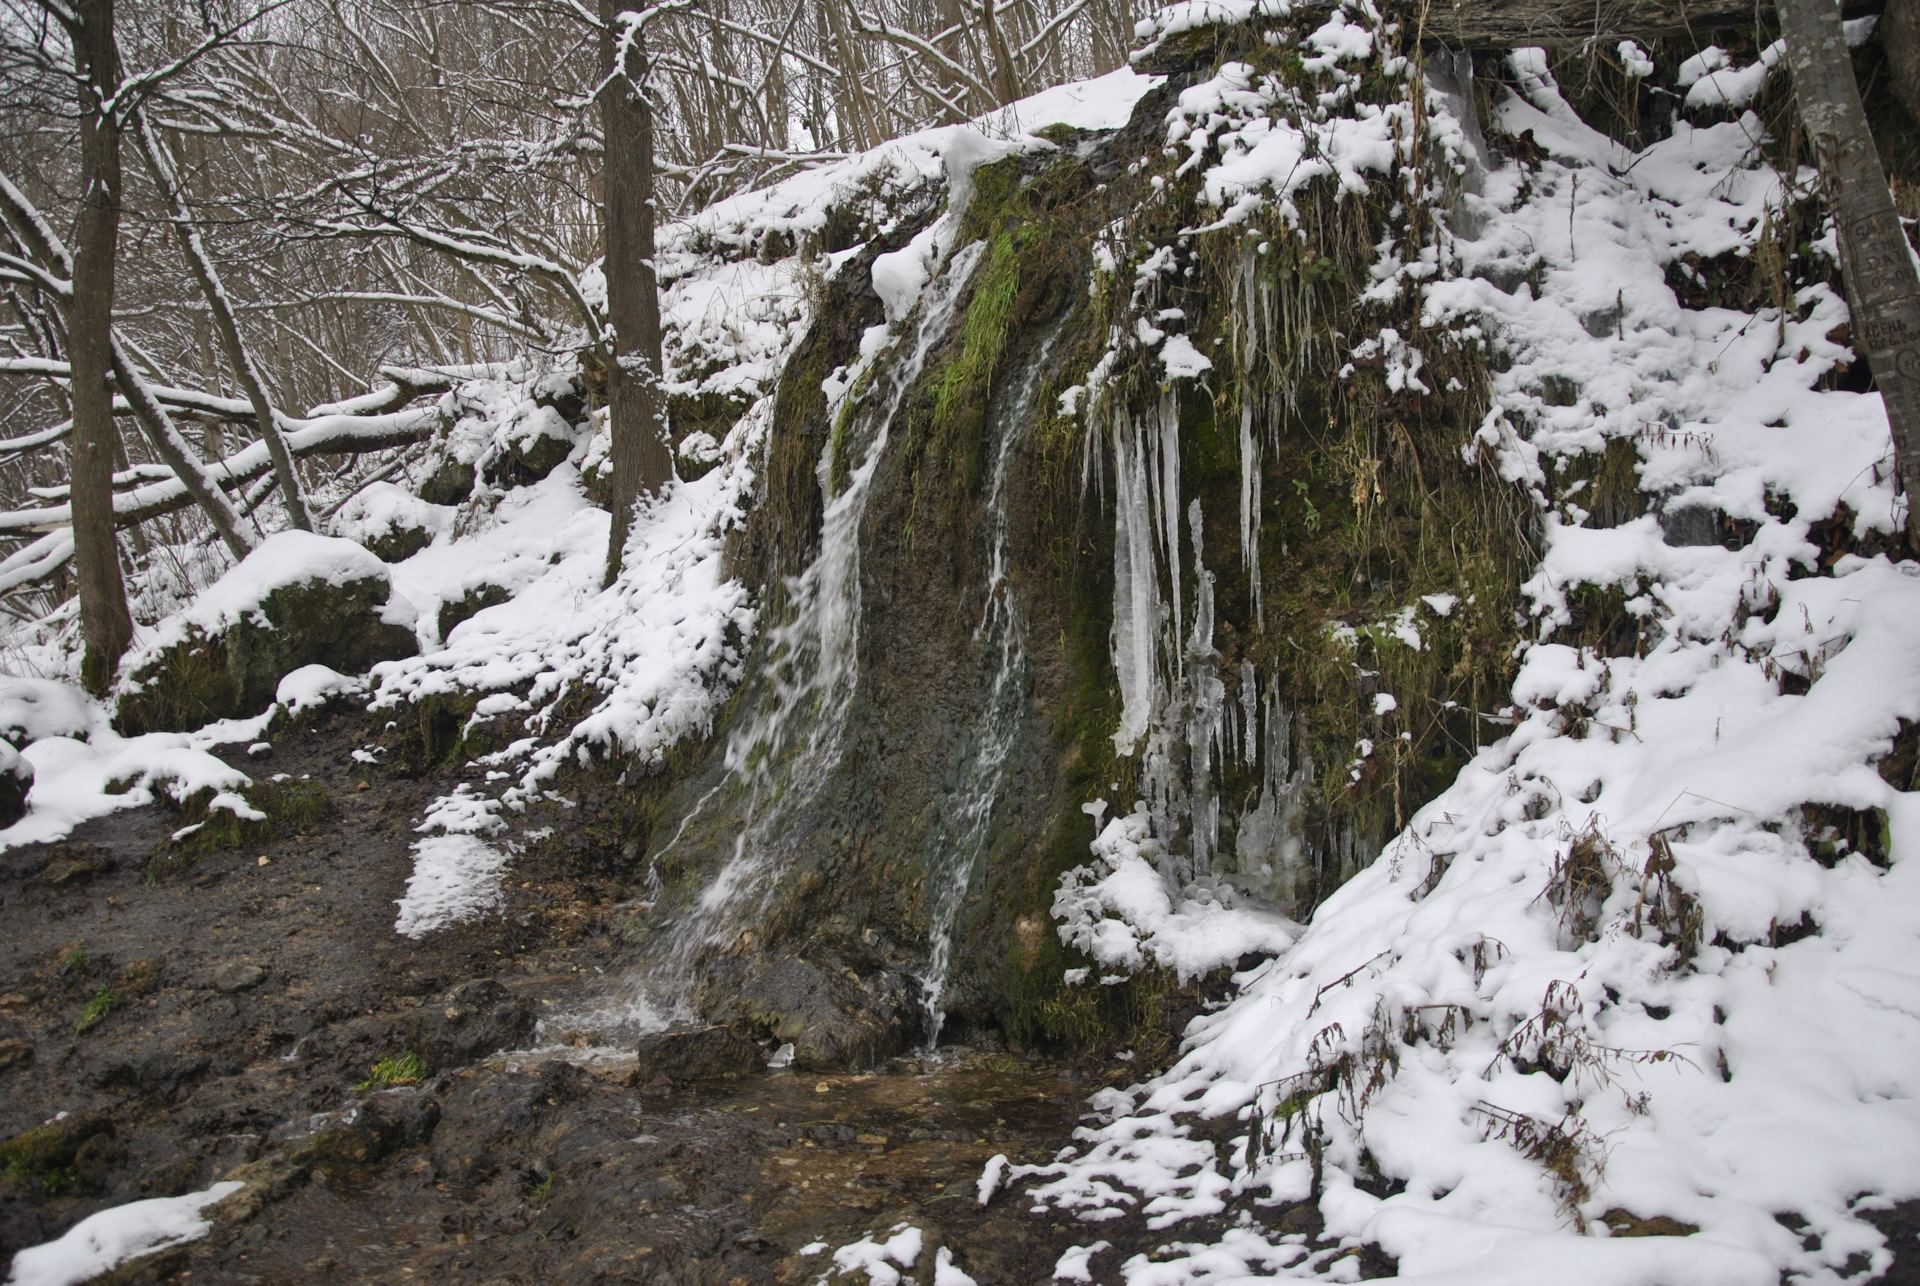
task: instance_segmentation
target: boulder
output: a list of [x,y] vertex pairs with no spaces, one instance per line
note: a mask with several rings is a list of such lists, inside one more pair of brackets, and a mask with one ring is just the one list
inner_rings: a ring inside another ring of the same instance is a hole
[[413,655],[417,650],[411,604],[392,598],[387,566],[364,548],[348,540],[286,530],[271,537],[183,611],[162,621],[149,641],[127,661],[115,724],[126,736],[149,731],[191,731],[219,719],[255,716],[271,707],[281,679],[301,667],[318,664],[346,674],[362,673],[377,662]]
[[492,1053],[521,1046],[531,1034],[537,1017],[530,1002],[514,997],[499,983],[491,979],[478,979],[453,988],[439,1003],[429,1003],[407,1021],[407,1045],[434,1071],[463,1067]]
[[526,485],[542,480],[571,455],[575,446],[574,426],[554,407],[529,400],[518,408],[498,434],[499,449],[487,459],[483,470],[488,481],[504,488]]
[[785,956],[772,961],[738,989],[730,1007],[739,1020],[770,1033],[775,1040],[795,1045],[793,1064],[803,1070],[830,1069],[875,1065],[908,1045],[919,1017],[913,990],[905,977],[882,971],[866,979],[845,968],[830,971],[798,956]]
[[216,969],[212,978],[213,985],[219,992],[230,994],[250,989],[265,981],[266,971],[262,966],[242,961],[227,961]]
[[475,468],[471,463],[447,457],[420,484],[419,497],[429,504],[450,506],[457,505],[466,500],[472,493],[476,479]]
[[9,744],[0,741],[0,828],[11,826],[25,816],[27,809],[27,798],[34,781],[34,768]]
[[439,532],[446,528],[454,515],[454,509],[427,501],[406,488],[386,481],[366,486],[343,505],[331,524],[335,535],[355,541],[389,564],[401,562],[428,546]]
[[454,628],[480,611],[510,602],[513,594],[502,586],[484,583],[466,588],[461,598],[442,602],[437,612],[437,623],[440,639],[444,642]]
[[82,1145],[97,1135],[113,1135],[113,1122],[103,1113],[91,1111],[69,1113],[0,1143],[0,1170],[15,1168],[37,1173],[71,1164]]
[[645,1085],[660,1075],[679,1083],[757,1072],[763,1068],[767,1057],[759,1044],[724,1026],[676,1028],[642,1037],[635,1048],[639,1063],[633,1076],[634,1083]]

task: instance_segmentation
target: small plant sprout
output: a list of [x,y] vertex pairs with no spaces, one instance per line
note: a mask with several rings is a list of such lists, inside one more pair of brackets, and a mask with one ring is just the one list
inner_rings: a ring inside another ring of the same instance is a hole
[[418,1055],[409,1049],[400,1054],[384,1056],[372,1066],[369,1078],[355,1086],[358,1091],[374,1090],[418,1083],[426,1073],[426,1067]]

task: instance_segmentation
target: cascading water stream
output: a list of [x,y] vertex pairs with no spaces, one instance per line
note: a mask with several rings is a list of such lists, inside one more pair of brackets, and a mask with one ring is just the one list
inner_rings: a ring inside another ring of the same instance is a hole
[[[694,959],[704,946],[733,943],[748,928],[773,884],[767,877],[781,855],[785,819],[814,799],[840,761],[849,709],[857,686],[861,602],[859,541],[861,524],[894,419],[932,350],[949,332],[956,303],[985,249],[978,241],[954,252],[941,273],[927,286],[916,313],[892,343],[863,344],[863,358],[846,377],[846,393],[816,470],[826,502],[819,554],[800,576],[787,582],[792,615],[765,638],[766,665],[750,715],[730,737],[723,757],[727,776],[696,805],[696,811],[724,787],[744,788],[743,821],[731,857],[695,903],[669,927],[668,948],[657,957],[642,986],[669,991],[669,1009],[683,1013],[689,1005]],[[857,455],[859,463],[838,479],[835,465]]]
[[970,746],[959,792],[947,800],[927,878],[930,891],[930,962],[921,982],[929,1053],[936,1052],[946,1016],[942,1006],[951,965],[953,929],[967,890],[988,848],[993,814],[1003,793],[1009,761],[1025,708],[1028,671],[1024,620],[1007,575],[1008,551],[1007,474],[1031,418],[1033,406],[1059,328],[1048,335],[1025,371],[1006,412],[987,500],[990,550],[985,607],[973,638],[984,644],[994,668],[983,705],[969,735]]

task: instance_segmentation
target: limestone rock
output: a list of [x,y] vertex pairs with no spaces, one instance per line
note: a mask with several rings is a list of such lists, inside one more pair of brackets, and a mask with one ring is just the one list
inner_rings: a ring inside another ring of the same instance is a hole
[[446,458],[419,486],[419,498],[429,503],[439,505],[456,505],[467,499],[472,493],[476,477],[473,464]]
[[537,1019],[531,1003],[511,996],[505,987],[491,979],[479,979],[457,986],[439,1002],[426,1005],[407,1021],[407,1045],[434,1071],[463,1067],[497,1051],[519,1047],[529,1036]]
[[440,1104],[431,1094],[416,1086],[378,1092],[362,1101],[332,1112],[320,1113],[282,1126],[272,1134],[286,1160],[303,1165],[323,1164],[364,1166],[377,1162],[398,1148],[420,1145],[432,1136],[441,1114]]
[[250,989],[262,983],[266,977],[266,970],[258,965],[241,961],[228,961],[220,966],[213,975],[213,984],[220,992],[230,994]]
[[587,1088],[588,1076],[575,1066],[557,1060],[544,1064],[535,1074],[511,1073],[474,1077],[458,1088],[445,1104],[433,1139],[432,1156],[435,1174],[445,1182],[464,1187],[482,1182],[504,1165],[521,1163],[532,1155],[538,1130],[555,1110],[580,1097]]
[[759,1044],[722,1025],[671,1029],[640,1038],[637,1047],[638,1065],[634,1075],[634,1083],[643,1085],[662,1075],[677,1083],[716,1078],[730,1074],[744,1074],[762,1070],[766,1056]]
[[432,504],[407,488],[381,481],[364,488],[344,505],[331,523],[334,534],[359,542],[387,564],[399,563],[428,546],[439,532],[446,528],[455,514],[448,506]]

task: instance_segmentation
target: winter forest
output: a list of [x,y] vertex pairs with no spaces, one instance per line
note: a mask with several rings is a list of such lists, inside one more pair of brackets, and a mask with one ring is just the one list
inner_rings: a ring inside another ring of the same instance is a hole
[[1920,700],[1920,0],[1453,0],[378,0],[0,0],[0,1259],[8,1286],[372,1282],[1189,1286],[1398,1278],[1438,1286],[1804,1286],[1920,1279]]

